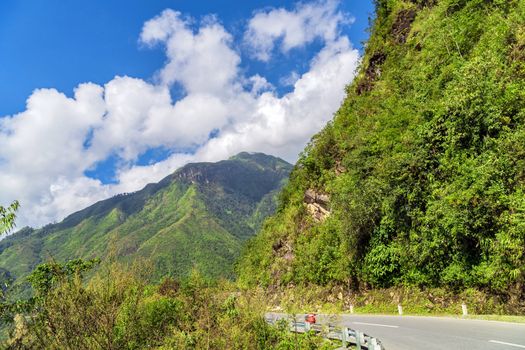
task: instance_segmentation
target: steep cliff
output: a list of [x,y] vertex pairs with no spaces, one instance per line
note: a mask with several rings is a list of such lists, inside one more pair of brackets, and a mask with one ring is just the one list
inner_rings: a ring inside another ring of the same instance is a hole
[[347,97],[332,121],[313,139],[300,158],[289,183],[282,192],[278,213],[269,220],[260,234],[251,241],[239,266],[240,282],[246,285],[280,286],[287,285],[337,285],[356,290],[397,286],[442,287],[457,291],[473,288],[501,296],[510,303],[525,304],[525,2],[493,0],[378,0],[376,4],[376,14],[359,75],[347,88]]

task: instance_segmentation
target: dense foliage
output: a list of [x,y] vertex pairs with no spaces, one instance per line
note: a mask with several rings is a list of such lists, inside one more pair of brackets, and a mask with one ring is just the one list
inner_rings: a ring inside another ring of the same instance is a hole
[[75,260],[63,264],[55,262],[39,265],[30,277],[36,296],[26,303],[25,308],[14,315],[9,340],[3,345],[8,349],[105,349],[142,349],[146,348],[167,349],[324,349],[333,348],[319,337],[312,335],[300,335],[289,333],[286,323],[271,327],[264,319],[264,300],[256,293],[233,293],[229,283],[211,284],[195,271],[179,282],[169,277],[159,284],[148,284],[148,264],[142,261],[130,267],[118,264],[108,265],[86,284],[82,280],[82,275],[98,262]]
[[292,166],[281,159],[261,154],[242,153],[230,159],[215,163],[199,163],[187,165],[158,183],[148,185],[141,191],[117,196],[97,203],[68,217],[60,223],[48,225],[38,230],[26,228],[0,241],[0,280],[12,283],[15,294],[29,296],[29,286],[25,278],[38,264],[53,259],[61,261],[77,258],[89,259],[99,257],[107,261],[106,257],[119,261],[132,261],[138,258],[150,258],[155,266],[151,273],[159,280],[165,276],[183,277],[196,267],[207,277],[231,277],[233,273],[233,264],[240,251],[242,242],[255,233],[263,219],[274,210],[275,194],[286,180]]
[[[276,215],[267,222],[261,234],[251,241],[239,267],[241,282],[247,285],[315,284],[319,285],[338,284],[356,289],[372,287],[379,288],[403,285],[426,287],[446,287],[457,291],[474,288],[503,296],[511,304],[524,306],[525,297],[525,2],[516,0],[421,0],[417,1],[379,0],[376,4],[377,12],[361,69],[353,84],[347,87],[347,97],[332,122],[316,135],[301,157],[281,197],[282,204]],[[304,202],[304,194],[308,188],[330,197],[330,215],[319,223],[312,219]]]

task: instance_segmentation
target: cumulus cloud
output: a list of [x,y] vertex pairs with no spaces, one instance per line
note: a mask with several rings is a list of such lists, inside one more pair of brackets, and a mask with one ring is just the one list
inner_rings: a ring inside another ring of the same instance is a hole
[[74,98],[69,98],[53,89],[36,90],[27,101],[27,110],[17,115],[0,119],[0,201],[3,205],[17,198],[23,205],[21,223],[41,224],[64,215],[72,209],[66,202],[60,202],[59,198],[63,198],[63,188],[78,189],[77,193],[73,195],[80,206],[90,203],[105,196],[103,187],[98,181],[87,179],[93,191],[87,191],[79,185],[79,179],[83,179],[83,170],[100,159],[96,154],[86,151],[83,144],[92,129],[101,125],[105,111],[102,88],[93,84],[82,84],[75,91]]
[[344,97],[344,86],[352,79],[359,60],[358,52],[352,49],[350,43],[346,37],[324,48],[313,60],[309,71],[301,76],[295,83],[293,91],[281,97],[271,92],[265,92],[252,100],[250,116],[224,130],[220,137],[210,140],[199,151],[196,155],[205,155],[209,159],[220,159],[232,154],[239,149],[251,151],[261,151],[278,155],[289,160],[294,160],[314,133],[320,130],[332,116]]
[[340,34],[341,25],[350,23],[354,20],[346,14],[338,10],[339,1],[333,0],[325,0],[309,3],[300,3],[292,11],[281,8],[273,9],[269,11],[261,11],[257,13],[250,19],[244,39],[250,49],[253,56],[262,61],[268,61],[276,44],[280,41],[280,50],[284,53],[312,42],[316,39],[320,39],[326,43],[337,40]]
[[[131,77],[116,77],[102,86],[90,83],[78,85],[72,98],[52,89],[35,90],[27,101],[26,110],[16,115],[0,118],[0,205],[17,199],[22,203],[18,224],[38,226],[57,220],[96,201],[118,193],[138,190],[148,183],[157,181],[188,162],[221,160],[241,151],[262,151],[294,161],[312,135],[321,129],[332,116],[344,97],[344,87],[353,79],[359,60],[358,52],[341,32],[341,27],[348,23],[349,16],[338,10],[338,2],[330,1],[300,4],[291,10],[273,9],[256,12],[249,21],[242,41],[249,44],[248,49],[260,59],[269,59],[277,44],[283,53],[321,38],[323,46],[310,61],[308,70],[302,74],[291,72],[280,78],[292,87],[290,92],[281,96],[262,73],[247,76],[241,68],[241,53],[235,48],[242,47],[215,17],[208,17],[199,22],[172,10],[166,10],[144,24],[139,40],[143,45],[161,47],[166,52],[166,63],[159,70],[154,83]],[[109,157],[115,160],[115,183],[105,184],[86,175],[86,171],[92,170]],[[170,156],[151,165],[138,165],[137,160],[144,152],[155,148],[170,150]],[[169,90],[175,86],[184,90],[184,96],[173,101]]]
[[191,20],[183,19],[180,13],[172,10],[165,10],[162,14],[146,22],[142,31],[140,39],[144,43],[151,46],[159,43],[164,45],[168,61],[164,68],[160,72],[160,80],[164,84],[180,83],[188,93],[202,93],[221,94],[224,88],[229,88],[237,74],[240,57],[231,47],[232,37],[214,17],[209,17],[197,31],[193,31],[190,26]]

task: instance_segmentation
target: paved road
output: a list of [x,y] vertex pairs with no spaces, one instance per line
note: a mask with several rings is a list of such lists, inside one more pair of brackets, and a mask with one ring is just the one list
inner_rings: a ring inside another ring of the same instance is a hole
[[[387,350],[418,350],[422,349],[429,350],[512,350],[525,349],[525,324],[490,321],[433,317],[399,316],[352,315],[345,314],[338,316],[337,322],[350,328],[356,329],[379,339]],[[327,316],[319,315],[318,322],[322,323],[326,321]],[[281,313],[273,316],[284,317]],[[297,318],[305,320],[302,315]]]

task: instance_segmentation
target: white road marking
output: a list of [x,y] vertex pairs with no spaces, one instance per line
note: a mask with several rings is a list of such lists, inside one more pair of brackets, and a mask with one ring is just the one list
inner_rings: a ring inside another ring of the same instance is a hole
[[512,343],[505,342],[494,340],[489,340],[490,343],[494,343],[498,344],[511,346],[519,348],[524,348],[525,350],[525,345],[521,345]]
[[399,328],[399,326],[393,325],[378,324],[374,323],[358,322],[352,322],[355,324],[365,325],[376,326],[392,328]]

